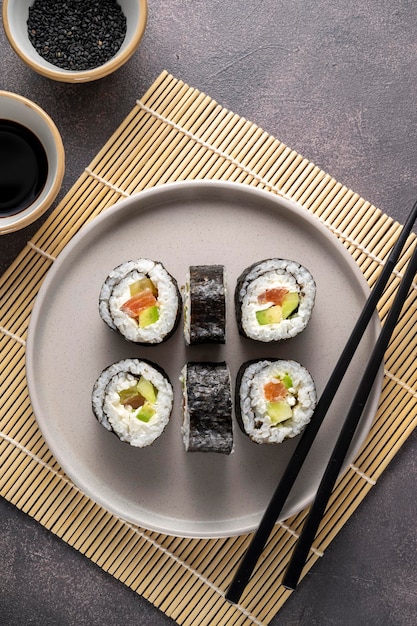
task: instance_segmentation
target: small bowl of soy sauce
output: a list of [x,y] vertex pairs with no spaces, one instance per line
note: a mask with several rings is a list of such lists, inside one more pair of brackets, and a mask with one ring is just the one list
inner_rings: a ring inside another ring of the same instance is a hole
[[5,32],[10,44],[18,55],[27,65],[40,74],[54,80],[72,83],[93,81],[107,76],[119,68],[133,55],[143,37],[147,21],[147,0],[45,0],[3,0],[3,23]]
[[51,118],[39,105],[22,96],[8,91],[0,91],[0,234],[6,234],[25,227],[40,217],[53,203],[61,187],[65,169],[65,156],[63,143],[59,131]]

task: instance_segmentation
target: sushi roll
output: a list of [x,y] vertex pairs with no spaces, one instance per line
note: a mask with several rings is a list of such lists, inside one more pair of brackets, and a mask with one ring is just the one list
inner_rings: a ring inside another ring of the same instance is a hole
[[235,292],[235,302],[236,316],[239,332],[242,336],[255,340],[265,342],[277,341],[290,338],[295,336],[305,329],[310,318],[315,301],[316,287],[315,282],[310,272],[306,268],[295,261],[273,258],[256,263],[244,270],[237,281]]
[[119,265],[111,271],[101,288],[99,296],[99,312],[102,319],[112,330],[116,330],[127,340],[135,343],[151,345],[160,343],[168,339],[174,332],[178,325],[181,312],[179,291],[176,280],[170,275],[161,263],[148,259],[142,258]]
[[203,265],[201,266],[190,266],[186,281],[184,293],[184,335],[187,345],[206,343],[215,343],[224,344],[226,340],[226,309],[225,296],[224,265]]
[[150,445],[161,435],[169,421],[172,409],[173,399],[173,390],[170,382],[164,371],[156,365],[146,360],[132,359],[126,359],[110,365],[101,373],[94,385],[92,395],[92,409],[94,415],[103,427],[112,432],[122,441],[136,447],[144,447]]
[[191,452],[197,451],[230,454],[233,449],[232,410],[232,399],[230,373],[226,363],[190,362],[182,369],[180,380],[183,388],[183,418],[182,433],[185,450]]
[[314,382],[308,371],[300,364],[291,360],[278,360],[264,359],[248,362],[242,365],[237,376],[235,404],[237,421],[242,431],[254,442],[260,444],[271,444],[280,443],[286,439],[295,437],[302,432],[312,417],[317,401],[316,391]]

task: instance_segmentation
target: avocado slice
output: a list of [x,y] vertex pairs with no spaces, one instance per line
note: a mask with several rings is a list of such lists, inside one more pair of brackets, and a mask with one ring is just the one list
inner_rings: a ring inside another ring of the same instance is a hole
[[299,305],[299,294],[296,292],[288,292],[285,296],[283,302],[281,306],[282,312],[282,319],[286,319],[296,310]]
[[136,414],[136,417],[141,421],[145,422],[145,423],[149,422],[149,421],[156,412],[154,408],[148,403],[145,403],[139,410]]
[[156,322],[159,318],[159,310],[158,306],[154,305],[145,309],[139,313],[139,327],[143,328],[152,324]]
[[256,319],[260,325],[264,325],[276,323],[280,323],[283,318],[282,311],[282,307],[279,305],[275,305],[269,308],[260,310],[256,312]]
[[152,404],[156,402],[157,395],[157,391],[153,384],[148,380],[142,376],[141,376],[137,385],[137,390],[143,397],[146,401]]
[[273,425],[276,425],[285,421],[292,417],[292,410],[290,406],[284,401],[277,401],[273,402],[267,402],[267,413],[269,416]]

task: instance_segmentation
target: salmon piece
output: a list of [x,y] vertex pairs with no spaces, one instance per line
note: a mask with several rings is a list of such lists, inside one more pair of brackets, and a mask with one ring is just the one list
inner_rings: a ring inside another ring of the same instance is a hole
[[264,394],[266,402],[273,402],[284,399],[287,395],[288,391],[284,383],[277,379],[269,382],[264,385]]
[[145,399],[142,394],[138,390],[136,385],[127,389],[123,389],[120,391],[118,393],[121,405],[125,406],[129,406],[133,409],[137,409],[141,407],[144,403]]
[[287,289],[283,287],[281,288],[275,288],[267,289],[264,293],[259,294],[258,299],[258,303],[261,304],[272,303],[275,305],[279,305],[281,306],[287,293],[289,293]]
[[128,300],[121,306],[121,310],[129,316],[129,317],[136,318],[138,317],[140,312],[157,304],[157,301],[154,295],[150,289],[145,289],[145,290],[132,297]]
[[137,394],[123,401],[121,399],[121,404],[124,406],[128,405],[129,406],[134,410],[139,408],[143,406],[145,402],[144,398],[141,394],[137,393]]

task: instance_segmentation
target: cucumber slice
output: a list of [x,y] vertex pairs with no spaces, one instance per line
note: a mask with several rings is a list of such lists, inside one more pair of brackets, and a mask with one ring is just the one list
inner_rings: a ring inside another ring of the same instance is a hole
[[129,285],[130,296],[134,296],[148,289],[152,292],[155,297],[157,296],[157,289],[153,282],[147,277],[137,280]]
[[154,408],[147,403],[145,403],[139,410],[136,414],[137,419],[146,423],[149,422],[152,417],[155,413],[156,412]]
[[267,402],[267,412],[270,418],[273,425],[279,424],[291,418],[292,416],[292,409],[285,401]]
[[293,386],[293,382],[290,376],[286,372],[282,378],[281,380],[284,385],[287,389],[291,388]]
[[148,380],[142,376],[141,377],[137,385],[137,391],[142,395],[145,400],[151,404],[155,404],[157,396],[157,391],[153,384]]

